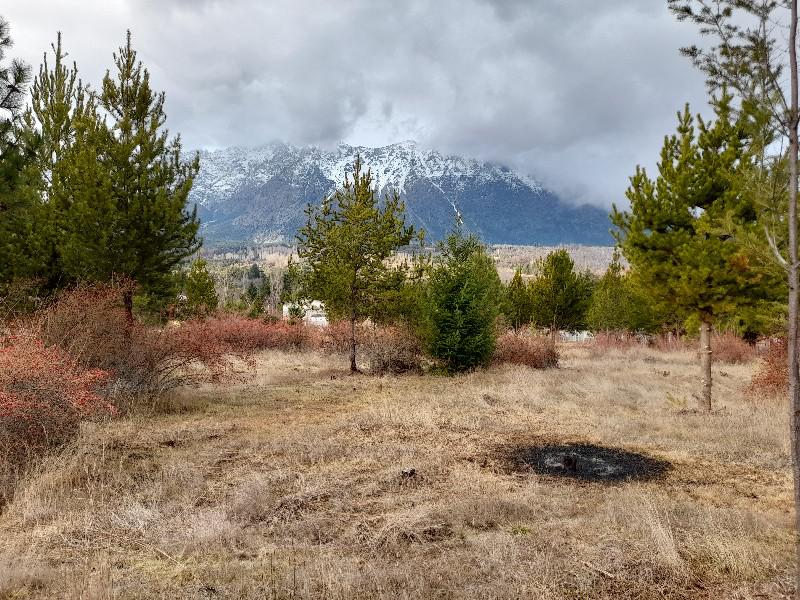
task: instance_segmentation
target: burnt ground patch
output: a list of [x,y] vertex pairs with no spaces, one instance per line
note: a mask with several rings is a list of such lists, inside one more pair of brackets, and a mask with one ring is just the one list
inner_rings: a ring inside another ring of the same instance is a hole
[[662,478],[671,468],[671,463],[644,454],[611,447],[607,447],[584,443],[566,443],[562,444],[544,443],[539,445],[517,446],[506,451],[506,457],[517,470],[528,470],[544,475],[567,478],[590,482],[611,483],[630,481],[644,481]]

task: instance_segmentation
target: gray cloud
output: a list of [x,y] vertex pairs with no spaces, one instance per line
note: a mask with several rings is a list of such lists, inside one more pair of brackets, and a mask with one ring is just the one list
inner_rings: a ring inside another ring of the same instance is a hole
[[270,0],[126,0],[65,3],[55,0],[29,0],[2,9],[17,42],[15,54],[36,65],[59,29],[84,78],[98,84],[127,28],[157,87],[167,91],[168,126],[191,147],[255,145],[276,139],[329,146],[338,142],[377,145],[411,138],[440,150],[502,162],[532,174],[570,200],[607,204],[623,201],[628,178],[637,163],[654,166],[664,134],[674,129],[675,112],[688,100],[696,110],[706,109],[702,78],[676,50],[696,39],[691,26],[676,23],[662,1],[620,0],[557,2],[542,0],[371,0]]

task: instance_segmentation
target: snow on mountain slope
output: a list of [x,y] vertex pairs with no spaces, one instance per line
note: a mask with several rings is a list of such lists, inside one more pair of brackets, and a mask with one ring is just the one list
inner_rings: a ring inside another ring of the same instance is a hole
[[378,148],[355,147],[342,144],[329,152],[314,146],[298,147],[278,142],[252,149],[237,147],[200,152],[201,168],[190,197],[198,206],[204,226],[202,231],[207,243],[226,241],[255,242],[289,241],[303,221],[303,207],[330,193],[351,173],[356,156],[360,156],[365,168],[371,171],[377,187],[382,193],[390,189],[398,192],[405,201],[409,218],[416,226],[426,229],[430,237],[439,238],[453,225],[454,209],[462,213],[469,228],[482,235],[486,241],[501,243],[610,243],[607,215],[598,208],[569,206],[541,187],[532,177],[521,175],[503,166],[456,156],[446,156],[408,141]]

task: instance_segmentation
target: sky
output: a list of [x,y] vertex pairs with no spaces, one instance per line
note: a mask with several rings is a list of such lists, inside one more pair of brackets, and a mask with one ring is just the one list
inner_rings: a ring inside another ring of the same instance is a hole
[[166,92],[169,131],[181,134],[185,148],[256,146],[273,141],[334,147],[338,142],[376,147],[409,139],[442,152],[498,162],[530,175],[571,203],[625,204],[624,192],[638,163],[653,171],[665,134],[674,132],[677,111],[688,101],[696,112],[708,113],[703,78],[677,50],[698,40],[693,25],[677,22],[666,8],[666,0],[143,0],[11,0],[0,7],[0,14],[9,21],[15,45],[10,54],[37,67],[59,30],[70,58],[76,62],[82,78],[97,87],[129,28],[140,59],[150,71],[154,87]]

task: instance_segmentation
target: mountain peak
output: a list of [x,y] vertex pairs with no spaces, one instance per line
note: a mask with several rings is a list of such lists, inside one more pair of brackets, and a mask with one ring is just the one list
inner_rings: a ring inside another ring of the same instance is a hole
[[610,244],[607,215],[598,208],[569,206],[542,188],[534,179],[501,165],[458,156],[445,156],[435,150],[424,148],[411,139],[380,147],[353,146],[342,143],[332,150],[275,142],[254,148],[233,148],[201,152],[201,168],[192,191],[192,200],[198,205],[204,225],[203,233],[208,240],[244,240],[266,242],[290,239],[303,223],[303,209],[307,203],[316,203],[340,185],[351,171],[357,155],[361,157],[364,168],[371,171],[376,188],[381,192],[396,191],[403,197],[410,221],[436,238],[442,237],[452,226],[454,209],[460,212],[469,228],[483,236],[487,242],[533,244],[556,243]]

